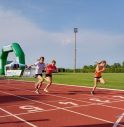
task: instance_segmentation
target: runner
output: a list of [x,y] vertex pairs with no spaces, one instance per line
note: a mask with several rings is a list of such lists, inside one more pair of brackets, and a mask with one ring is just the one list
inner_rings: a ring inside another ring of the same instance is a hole
[[32,65],[28,67],[35,66],[36,66],[35,74],[35,78],[39,79],[38,80],[35,84],[35,90],[36,88],[35,92],[38,94],[40,94],[40,87],[41,87],[44,80],[43,77],[43,73],[45,69],[45,65],[44,60],[45,58],[44,57],[40,57],[37,62],[33,65]]
[[105,83],[105,82],[103,78],[102,77],[102,72],[104,72],[106,68],[106,61],[104,60],[98,63],[97,64],[95,71],[94,84],[94,86],[91,92],[91,95],[92,93],[93,95],[96,88],[98,83],[106,84]]
[[53,72],[57,72],[56,63],[56,61],[54,60],[52,60],[52,63],[47,65],[46,68],[46,75],[45,79],[48,83],[45,89],[44,90],[45,92],[49,92],[48,89],[51,85],[52,83],[52,74]]

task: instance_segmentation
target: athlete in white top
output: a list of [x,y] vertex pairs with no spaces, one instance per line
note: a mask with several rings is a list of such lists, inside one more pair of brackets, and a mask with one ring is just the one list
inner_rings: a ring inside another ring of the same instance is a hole
[[36,66],[35,69],[35,75],[40,74],[42,74],[45,69],[45,63],[41,63],[38,61],[33,65]]
[[35,88],[36,88],[35,92],[38,94],[40,94],[40,90],[39,92],[41,85],[42,87],[43,80],[44,82],[43,75],[44,74],[42,74],[45,69],[44,57],[40,57],[38,61],[33,65],[29,66],[31,67],[32,66],[36,66],[35,75],[35,76],[38,80],[35,84]]

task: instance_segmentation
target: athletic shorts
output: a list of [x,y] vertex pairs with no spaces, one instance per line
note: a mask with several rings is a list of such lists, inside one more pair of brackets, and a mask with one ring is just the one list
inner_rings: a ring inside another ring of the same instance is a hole
[[35,78],[38,78],[36,77],[41,76],[42,77],[44,75],[40,74],[35,74]]
[[93,78],[99,79],[103,77],[101,76],[99,77],[95,77]]
[[100,78],[102,78],[102,76],[98,77],[93,77],[98,81],[96,82],[100,82]]
[[52,77],[52,74],[46,74],[45,78],[46,77]]

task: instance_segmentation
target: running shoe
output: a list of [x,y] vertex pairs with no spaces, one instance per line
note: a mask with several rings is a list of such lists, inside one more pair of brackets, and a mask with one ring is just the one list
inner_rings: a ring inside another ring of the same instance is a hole
[[94,91],[91,91],[91,94],[94,95],[95,94]]

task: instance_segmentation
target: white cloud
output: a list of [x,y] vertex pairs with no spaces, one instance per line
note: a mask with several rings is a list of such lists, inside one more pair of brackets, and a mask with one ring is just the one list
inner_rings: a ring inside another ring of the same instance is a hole
[[[41,55],[43,55],[47,57],[48,62],[53,58],[57,59],[59,66],[63,66],[68,67],[70,66],[73,67],[73,52],[74,46],[73,48],[74,39],[74,35],[73,31],[69,31],[60,33],[54,32],[50,32],[38,27],[39,26],[33,23],[29,20],[18,13],[8,10],[0,9],[0,47],[11,43],[15,41],[19,41],[25,52],[27,61],[28,63],[32,63],[34,61]],[[86,63],[92,63],[98,59],[103,58],[107,59],[112,58],[112,60],[118,60],[122,59],[122,51],[121,47],[124,46],[123,42],[124,38],[124,36],[122,35],[118,35],[113,33],[109,33],[90,30],[80,30],[77,34],[77,49],[78,55],[77,53],[78,59],[78,65],[81,66]],[[117,56],[119,55],[118,59],[113,58],[114,55]],[[117,52],[115,51],[120,50]]]
[[[31,59],[35,60],[33,59],[40,56],[39,55],[43,53],[44,54],[48,55],[49,54],[47,53],[52,54],[51,51],[52,50],[55,51],[55,49],[57,49],[58,44],[62,45],[64,44],[65,46],[66,40],[68,44],[69,42],[69,38],[68,40],[67,34],[63,33],[52,33],[44,30],[40,28],[36,25],[24,17],[23,17],[20,15],[15,13],[15,12],[7,10],[2,10],[1,8],[0,13],[0,33],[0,45],[1,47],[5,45],[9,44],[15,41],[19,41],[22,46],[24,49],[27,55],[31,55],[35,58],[29,58],[28,56],[29,61],[33,61]],[[52,46],[54,46],[53,49],[52,48]],[[51,47],[51,50],[50,49]]]
[[67,39],[68,41],[68,39],[66,35],[67,34],[59,33],[54,33],[48,32],[40,28],[37,28],[39,27],[27,19],[21,16],[16,14],[15,12],[11,11],[0,10],[0,29],[1,27],[0,31],[1,35],[0,40],[1,43],[3,41],[7,42],[5,41],[11,42],[15,40],[24,41],[26,42],[24,43],[29,43],[33,42],[38,43],[39,41],[43,41],[42,43],[46,43],[44,41],[49,41],[58,42],[56,43],[60,42],[64,42],[62,41],[63,37]]

